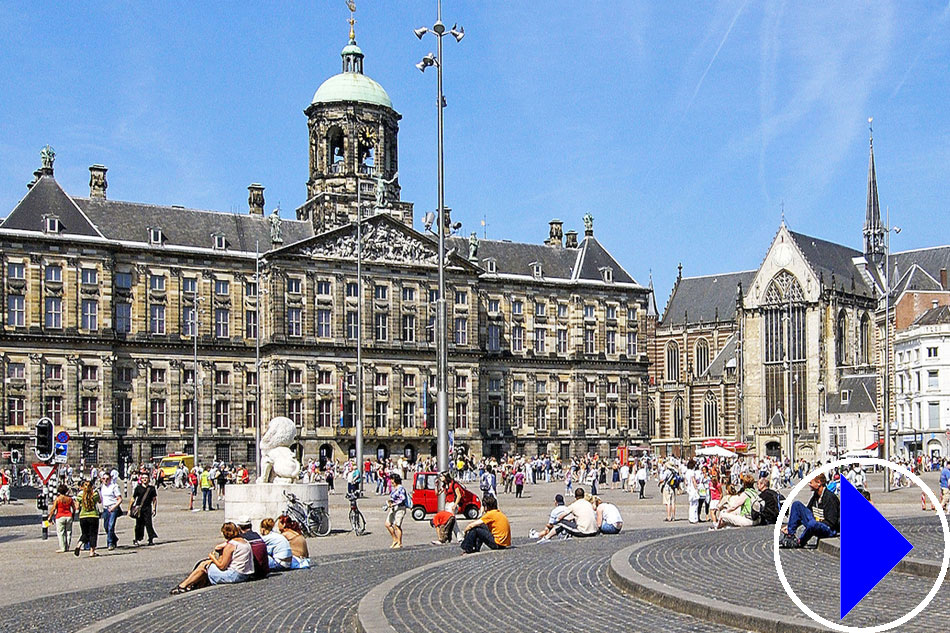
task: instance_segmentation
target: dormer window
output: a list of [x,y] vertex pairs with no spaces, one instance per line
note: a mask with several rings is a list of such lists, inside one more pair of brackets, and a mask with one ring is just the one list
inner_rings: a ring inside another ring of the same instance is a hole
[[490,258],[485,260],[485,268],[488,273],[496,273],[496,259]]
[[536,262],[532,264],[532,273],[534,277],[540,279],[542,276],[542,268],[541,264]]
[[51,216],[45,216],[44,219],[44,233],[59,233],[61,229],[60,221],[57,217]]
[[602,276],[603,281],[610,284],[613,280],[613,271],[611,267],[604,267],[600,269]]
[[160,245],[164,242],[164,237],[163,232],[161,228],[149,228],[149,243],[155,245]]
[[841,393],[841,403],[844,404],[848,404],[850,400],[850,391],[846,390],[842,390]]
[[214,250],[226,250],[226,240],[224,235],[218,234],[213,235],[214,245]]

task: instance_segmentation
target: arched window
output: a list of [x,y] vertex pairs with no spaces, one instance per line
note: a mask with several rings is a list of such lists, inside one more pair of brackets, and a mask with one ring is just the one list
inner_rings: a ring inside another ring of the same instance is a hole
[[837,366],[843,366],[847,364],[846,359],[847,325],[847,316],[843,309],[837,316],[835,330],[835,358]]
[[344,136],[343,130],[338,126],[334,126],[328,131],[327,136],[328,167],[331,173],[341,173],[345,155]]
[[703,337],[697,341],[695,348],[695,372],[697,376],[702,376],[706,371],[709,365],[710,354],[708,342]]
[[673,415],[673,436],[679,438],[684,438],[684,406],[682,397],[678,396],[674,400],[672,405]]
[[647,434],[651,437],[656,437],[656,412],[655,407],[652,401],[648,404],[647,419]]
[[704,398],[703,413],[703,423],[704,435],[707,437],[714,437],[719,435],[718,410],[718,401],[712,392],[708,392]]
[[679,382],[679,369],[680,361],[678,344],[673,341],[668,343],[666,351],[666,378],[668,382]]
[[859,353],[858,363],[862,365],[870,364],[870,321],[869,316],[865,313],[861,319],[859,334],[859,340],[858,355]]
[[[806,327],[805,323],[806,307],[804,295],[800,284],[790,272],[783,270],[774,277],[767,288],[763,307],[765,335],[765,419],[770,419],[779,409],[786,418],[795,422],[800,430],[806,429],[805,408],[805,392],[807,363],[805,341]],[[786,384],[790,385],[790,393],[786,393]]]

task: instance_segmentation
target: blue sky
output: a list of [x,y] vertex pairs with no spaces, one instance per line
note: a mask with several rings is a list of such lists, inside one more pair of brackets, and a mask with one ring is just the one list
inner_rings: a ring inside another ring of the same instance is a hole
[[[445,2],[444,21],[465,26],[462,44],[446,40],[446,197],[466,235],[487,217],[489,237],[541,242],[553,217],[578,230],[587,211],[595,217],[595,234],[643,284],[652,270],[662,310],[681,260],[686,275],[757,268],[784,212],[792,229],[860,248],[867,172],[867,118],[872,115],[881,201],[904,231],[891,242],[895,250],[950,243],[946,226],[950,172],[950,6],[945,3],[847,2]],[[56,178],[72,194],[87,195],[89,164],[109,166],[109,198],[245,212],[248,183],[263,182],[269,211],[279,203],[287,217],[304,201],[308,162],[305,108],[322,80],[340,71],[339,51],[346,42],[348,13],[343,0],[263,3],[4,3],[0,8],[5,40],[0,53],[0,217],[15,206],[39,161],[38,149],[49,142],[57,151]],[[415,202],[417,219],[435,205],[435,75],[420,74],[413,65],[434,47],[434,37],[418,42],[410,29],[434,22],[436,1],[358,1],[357,38],[366,55],[365,72],[385,86],[400,114],[400,179],[404,198]]]

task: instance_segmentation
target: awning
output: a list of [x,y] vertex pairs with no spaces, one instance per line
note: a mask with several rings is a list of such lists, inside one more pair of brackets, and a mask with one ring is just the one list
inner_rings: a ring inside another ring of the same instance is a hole
[[879,442],[875,441],[875,442],[865,448],[864,450],[877,450],[879,445]]

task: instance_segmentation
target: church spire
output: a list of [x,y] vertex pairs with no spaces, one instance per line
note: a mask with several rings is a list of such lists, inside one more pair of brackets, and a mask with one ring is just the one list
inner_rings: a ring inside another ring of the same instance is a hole
[[355,39],[355,11],[356,9],[355,0],[347,0],[347,6],[350,12],[350,17],[347,21],[349,24],[349,39],[348,43],[341,52],[344,73],[363,73],[363,60],[364,56]]
[[869,141],[870,149],[868,173],[866,218],[863,232],[865,245],[865,257],[870,262],[878,264],[882,263],[885,252],[885,231],[881,221],[877,183],[873,149],[873,129],[871,125],[873,119],[869,117]]

